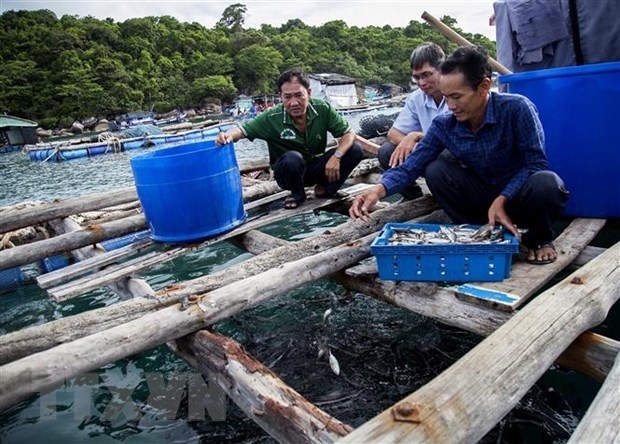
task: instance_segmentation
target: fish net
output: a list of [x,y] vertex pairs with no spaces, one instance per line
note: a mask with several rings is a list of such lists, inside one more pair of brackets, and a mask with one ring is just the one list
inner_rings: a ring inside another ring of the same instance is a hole
[[361,118],[359,123],[360,129],[357,133],[364,138],[372,138],[385,135],[391,127],[399,113],[398,112],[390,115],[382,114],[365,116]]

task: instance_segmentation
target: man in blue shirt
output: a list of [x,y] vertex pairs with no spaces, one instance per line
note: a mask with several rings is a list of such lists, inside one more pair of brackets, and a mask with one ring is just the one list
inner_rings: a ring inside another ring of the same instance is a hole
[[[400,165],[414,149],[429,127],[433,119],[439,114],[450,112],[439,88],[439,72],[438,67],[445,58],[445,54],[439,45],[431,42],[425,42],[414,49],[410,57],[410,64],[412,72],[412,78],[416,81],[419,88],[408,96],[404,106],[387,134],[387,141],[380,146],[377,157],[381,166],[384,170]],[[415,183],[400,192],[405,199],[413,199],[421,196],[422,192],[419,186]]]
[[[219,144],[234,142],[247,137],[251,141],[257,138],[265,140],[268,145],[270,161],[276,182],[282,189],[291,190],[291,196],[285,200],[285,208],[293,209],[306,200],[305,186],[315,185],[314,197],[331,197],[335,195],[353,170],[363,158],[362,148],[355,141],[355,133],[349,124],[329,103],[317,98],[312,98],[309,81],[304,73],[297,69],[290,69],[279,76],[277,83],[282,103],[265,111],[242,125],[218,134],[216,141]],[[328,132],[334,137],[339,139],[337,148],[326,150]]]
[[[491,73],[486,54],[481,48],[463,47],[455,51],[441,66],[440,88],[453,114],[437,116],[416,149],[403,164],[386,172],[380,184],[356,198],[350,210],[351,217],[367,219],[372,208],[382,197],[402,191],[423,173],[430,191],[454,223],[489,224],[501,224],[516,236],[520,236],[515,224],[528,229],[521,241],[528,249],[526,260],[537,265],[552,262],[558,257],[553,244],[553,221],[561,212],[569,195],[560,177],[549,169],[544,147],[544,136],[542,126],[534,106],[527,98],[518,95],[490,93]],[[448,150],[448,155],[439,157],[443,150]]]

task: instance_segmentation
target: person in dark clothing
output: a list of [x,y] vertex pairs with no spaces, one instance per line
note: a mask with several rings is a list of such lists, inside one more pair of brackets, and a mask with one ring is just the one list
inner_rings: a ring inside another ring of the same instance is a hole
[[440,67],[440,87],[452,114],[437,116],[416,148],[401,165],[385,172],[380,183],[355,199],[350,211],[351,217],[367,219],[371,209],[382,197],[399,192],[423,174],[430,191],[454,223],[502,225],[519,238],[518,226],[529,230],[522,236],[522,244],[528,248],[526,261],[537,264],[554,262],[558,256],[553,244],[553,222],[561,213],[569,194],[559,176],[548,169],[548,162],[544,149],[544,132],[534,104],[522,95],[491,93],[491,70],[486,52],[482,48],[464,47],[456,50]]

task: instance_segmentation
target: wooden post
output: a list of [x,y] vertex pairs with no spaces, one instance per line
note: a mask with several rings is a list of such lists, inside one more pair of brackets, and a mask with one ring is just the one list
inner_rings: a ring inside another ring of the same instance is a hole
[[[427,12],[425,10],[421,17],[441,33],[447,38],[461,46],[473,46],[473,44],[436,18]],[[511,74],[512,72],[507,68],[491,57],[489,57],[489,62],[494,70],[502,74]]]

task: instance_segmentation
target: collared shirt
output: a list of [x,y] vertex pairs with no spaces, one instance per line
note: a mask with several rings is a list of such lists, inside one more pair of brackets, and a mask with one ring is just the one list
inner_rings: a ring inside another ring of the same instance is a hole
[[450,113],[444,97],[438,106],[434,99],[419,88],[408,96],[405,102],[403,109],[395,120],[392,126],[405,135],[415,131],[424,132],[429,128],[432,121],[438,114]]
[[509,199],[514,198],[533,172],[548,169],[548,161],[544,149],[544,133],[534,104],[526,97],[514,94],[501,94],[492,92],[486,107],[483,123],[475,134],[465,122],[458,122],[452,114],[441,115],[434,119],[424,138],[419,142],[415,151],[409,155],[403,164],[384,173],[381,181],[389,195],[401,191],[424,173],[425,169],[445,149],[454,155],[456,159],[469,168],[483,181]]
[[268,145],[270,160],[272,166],[281,155],[288,151],[293,150],[300,152],[307,159],[318,157],[324,153],[327,142],[327,131],[335,138],[340,137],[351,130],[349,123],[328,103],[318,98],[310,98],[308,103],[306,132],[302,133],[294,124],[291,116],[284,108],[282,104],[264,111],[256,117],[244,123],[241,128],[246,137],[251,141],[257,138],[265,140]]

